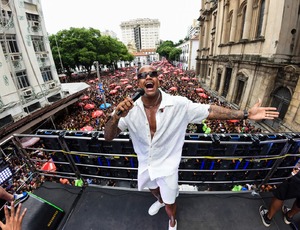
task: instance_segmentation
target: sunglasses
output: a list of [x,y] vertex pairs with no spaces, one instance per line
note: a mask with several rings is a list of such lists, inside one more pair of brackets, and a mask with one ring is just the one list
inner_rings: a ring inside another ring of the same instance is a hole
[[137,75],[138,79],[144,79],[149,75],[151,77],[157,77],[158,76],[158,72],[156,71],[152,71],[148,72],[144,72],[140,73]]

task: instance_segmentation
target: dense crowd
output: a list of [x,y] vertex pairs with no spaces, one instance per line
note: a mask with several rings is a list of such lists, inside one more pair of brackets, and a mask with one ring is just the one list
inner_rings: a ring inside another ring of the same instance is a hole
[[[135,91],[137,87],[136,67],[129,67],[111,72],[107,71],[101,73],[100,82],[98,78],[86,79],[86,81],[90,86],[77,104],[74,105],[66,116],[57,121],[57,128],[64,130],[81,130],[88,131],[95,130],[102,131],[109,115],[117,105],[124,97],[132,95]],[[171,94],[184,96],[195,102],[220,105],[220,106],[229,107],[228,104],[209,94],[206,90],[202,88],[200,82],[196,77],[194,71],[185,71],[173,66],[167,61],[152,63],[159,71],[159,78],[162,90]],[[256,127],[248,121],[240,120],[216,121],[212,121],[206,120],[204,126],[205,130],[194,124],[190,124],[187,129],[187,133],[195,132],[232,133],[259,133],[263,131]],[[102,83],[103,94],[99,88],[99,83]],[[103,108],[103,104],[108,106]]]

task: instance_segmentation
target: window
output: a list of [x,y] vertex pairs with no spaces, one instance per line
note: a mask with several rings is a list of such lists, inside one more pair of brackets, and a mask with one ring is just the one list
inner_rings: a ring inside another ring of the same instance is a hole
[[44,82],[47,82],[53,80],[53,77],[51,72],[50,67],[44,67],[46,68],[41,68],[41,71]]
[[28,21],[34,21],[39,22],[39,15],[35,14],[26,13],[26,17]]
[[279,117],[282,121],[284,117],[288,110],[289,105],[292,97],[290,92],[287,88],[283,87],[277,89],[274,94],[271,106],[274,107],[276,107],[279,113]]
[[231,79],[232,69],[233,68],[226,68],[226,70],[225,81],[223,90],[222,95],[223,96],[226,98],[228,93]]
[[16,72],[17,85],[18,89],[22,89],[30,86],[27,76],[25,69],[24,71],[22,71]]
[[260,37],[262,32],[263,19],[265,8],[265,0],[261,0],[260,5],[259,11],[259,15],[257,29],[256,37]]
[[226,31],[223,32],[226,34],[225,39],[224,43],[225,42],[229,42],[230,40],[230,36],[232,29],[233,31],[232,25],[233,11],[231,11],[228,18],[226,24],[227,22]]
[[241,100],[245,84],[245,82],[244,81],[239,79],[237,83],[237,89],[236,96],[234,102],[235,104],[239,105],[239,104]]
[[243,35],[245,23],[246,12],[247,6],[245,6],[242,11],[242,15],[241,28],[240,39],[244,38],[243,37]]
[[216,89],[216,91],[219,91],[221,82],[221,74],[222,76],[221,72],[218,71],[217,76]]
[[35,52],[42,52],[46,51],[45,49],[43,37],[41,36],[32,36],[31,39],[32,37],[32,41]]
[[12,13],[11,11],[7,11],[2,9],[1,11],[0,20],[0,25],[4,27],[5,26],[10,22],[11,19],[12,21]]
[[0,40],[3,51],[5,54],[10,53],[19,53],[19,49],[17,44],[16,37],[15,35],[4,35],[0,37]]

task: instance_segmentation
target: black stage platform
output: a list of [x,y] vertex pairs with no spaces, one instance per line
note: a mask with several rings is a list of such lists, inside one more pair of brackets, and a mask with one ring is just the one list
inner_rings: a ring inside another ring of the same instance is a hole
[[[122,190],[112,187],[88,187],[84,189],[67,185],[63,185],[55,183],[46,182],[37,190],[34,193],[64,210],[65,214],[58,228],[62,230],[149,230],[168,230],[168,218],[164,210],[160,210],[158,214],[152,217],[148,215],[148,209],[155,200],[153,196],[148,192],[139,192],[135,190]],[[181,192],[177,200],[178,208],[177,216],[178,220],[178,230],[246,230],[275,229],[280,230],[293,229],[291,226],[284,224],[281,213],[277,213],[271,226],[267,229],[262,223],[258,211],[260,205],[266,205],[270,202],[271,194],[267,193],[253,196],[249,193],[241,193],[215,194],[202,192],[197,194],[187,194],[187,192]],[[300,217],[298,214],[296,220],[298,227],[300,222]],[[291,206],[292,200],[286,203]],[[43,218],[42,212],[39,218]]]

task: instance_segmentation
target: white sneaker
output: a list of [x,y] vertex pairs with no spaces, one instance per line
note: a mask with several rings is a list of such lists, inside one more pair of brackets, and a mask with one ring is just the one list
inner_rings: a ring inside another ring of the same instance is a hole
[[175,220],[176,222],[175,221],[175,226],[173,227],[170,226],[170,219],[169,222],[169,230],[177,230],[177,220]]
[[152,204],[148,211],[149,215],[153,216],[153,215],[157,214],[160,209],[161,208],[165,206],[165,204],[163,203],[158,202],[160,201],[156,201],[156,202]]

